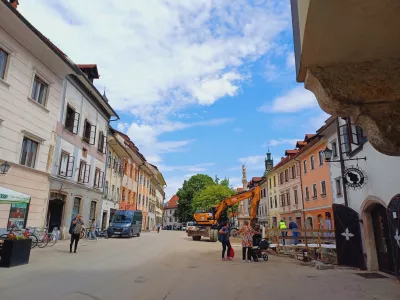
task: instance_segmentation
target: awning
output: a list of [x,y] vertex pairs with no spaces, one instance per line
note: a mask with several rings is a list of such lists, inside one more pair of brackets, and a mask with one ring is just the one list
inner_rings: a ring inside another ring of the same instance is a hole
[[0,188],[0,204],[5,204],[24,203],[29,203],[31,197],[27,195],[11,190],[1,187]]

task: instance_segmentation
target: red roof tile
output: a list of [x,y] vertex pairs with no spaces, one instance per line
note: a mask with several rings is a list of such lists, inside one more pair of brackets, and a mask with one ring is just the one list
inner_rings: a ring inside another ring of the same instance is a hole
[[307,142],[303,141],[297,141],[296,146],[296,148],[301,148],[307,145]]
[[177,195],[173,195],[169,201],[167,203],[165,207],[165,209],[177,208],[178,207],[178,203],[179,197]]
[[292,150],[286,150],[285,153],[286,157],[288,155],[295,154],[299,151],[296,149]]

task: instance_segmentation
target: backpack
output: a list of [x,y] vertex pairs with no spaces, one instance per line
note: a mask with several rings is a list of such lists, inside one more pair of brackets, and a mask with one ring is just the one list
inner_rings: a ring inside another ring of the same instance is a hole
[[75,225],[74,230],[73,228],[73,233],[77,235],[80,235],[82,228],[82,224],[79,222],[78,221]]
[[224,240],[224,235],[223,235],[219,233],[218,234],[218,241],[222,243]]

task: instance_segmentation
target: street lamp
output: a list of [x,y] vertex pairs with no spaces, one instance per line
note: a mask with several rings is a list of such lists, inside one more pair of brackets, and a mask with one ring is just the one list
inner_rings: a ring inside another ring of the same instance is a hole
[[333,153],[333,151],[327,147],[326,147],[324,151],[323,152],[325,157],[325,161],[328,162],[340,162],[344,161],[359,160],[367,160],[366,157],[356,158],[341,159],[337,160],[331,160]]
[[6,162],[4,162],[4,163],[0,165],[0,175],[5,175],[8,171],[10,167],[10,165]]

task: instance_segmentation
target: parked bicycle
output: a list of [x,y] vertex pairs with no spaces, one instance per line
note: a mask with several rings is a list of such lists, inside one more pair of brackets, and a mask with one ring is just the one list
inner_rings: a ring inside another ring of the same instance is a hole
[[40,230],[36,228],[32,228],[33,232],[32,232],[38,239],[38,246],[39,248],[43,248],[47,246],[47,245],[51,246],[55,245],[57,241],[57,237],[54,233],[55,230],[51,233],[48,232],[48,228],[44,228],[41,232]]
[[38,237],[29,230],[31,229],[28,228],[24,230],[11,228],[8,233],[4,234],[0,236],[0,240],[11,239],[13,235],[14,236],[23,236],[32,240],[31,249],[35,248],[38,244]]

